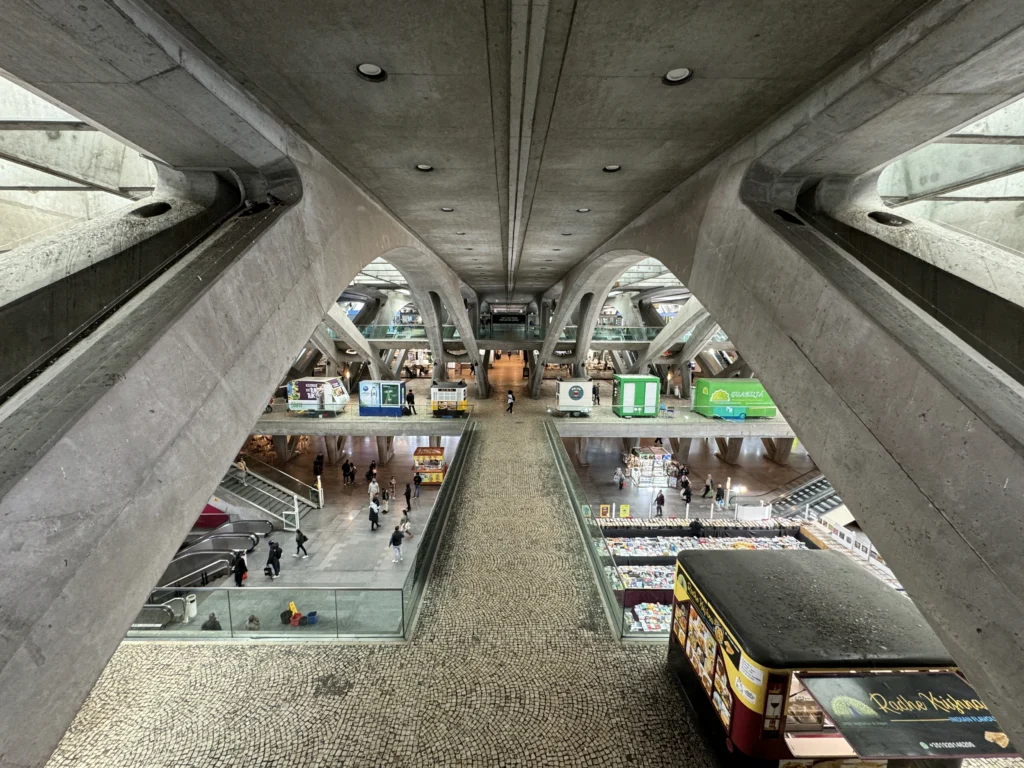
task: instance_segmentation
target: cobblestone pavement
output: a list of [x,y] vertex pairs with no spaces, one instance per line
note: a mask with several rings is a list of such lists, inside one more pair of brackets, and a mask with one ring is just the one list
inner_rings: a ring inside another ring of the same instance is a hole
[[[504,392],[522,385],[498,369],[494,397],[481,405],[474,453],[469,457],[460,486],[460,497],[424,601],[415,640],[404,645],[246,645],[126,644],[115,655],[48,765],[58,768],[71,766],[676,766],[710,768],[716,764],[692,721],[691,712],[664,670],[665,646],[623,645],[612,639],[575,523],[552,462],[542,425],[543,405],[529,400],[521,388],[515,415],[503,415]],[[522,364],[516,359],[509,372],[517,378]]]

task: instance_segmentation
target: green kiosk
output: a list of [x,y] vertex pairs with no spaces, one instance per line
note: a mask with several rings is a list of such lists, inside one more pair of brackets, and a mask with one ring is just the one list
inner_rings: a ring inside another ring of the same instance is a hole
[[616,374],[613,378],[613,412],[620,417],[657,417],[660,401],[660,381],[657,376],[645,375],[622,375]]
[[697,378],[693,384],[693,410],[701,415],[732,420],[742,420],[748,418],[772,418],[777,416],[777,409],[761,383],[754,379],[711,379]]

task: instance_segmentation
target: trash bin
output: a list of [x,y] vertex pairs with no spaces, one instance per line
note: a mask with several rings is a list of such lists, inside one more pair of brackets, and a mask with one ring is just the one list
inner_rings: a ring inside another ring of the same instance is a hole
[[530,370],[528,365],[523,367],[522,378],[525,379],[529,379],[530,375]]
[[196,617],[198,612],[197,603],[197,596],[193,593],[185,595],[185,623],[187,623]]

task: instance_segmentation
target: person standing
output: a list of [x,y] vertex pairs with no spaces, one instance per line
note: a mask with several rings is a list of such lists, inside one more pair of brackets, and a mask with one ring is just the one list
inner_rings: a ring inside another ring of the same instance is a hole
[[210,613],[208,618],[201,626],[201,630],[212,631],[221,631],[222,627],[215,613]]
[[506,412],[512,415],[515,402],[515,397],[511,388],[507,393],[507,405]]
[[715,502],[718,507],[721,508],[724,506],[724,490],[721,484],[718,484],[717,488],[715,492]]
[[411,504],[412,492],[411,485],[407,482],[404,493],[406,501],[406,511],[411,510]]
[[293,556],[298,558],[301,550],[303,559],[305,559],[309,556],[304,544],[309,539],[301,530],[297,529],[295,538],[297,547],[296,552]]
[[375,531],[379,526],[379,515],[378,513],[379,509],[376,498],[371,499],[369,507],[369,519],[371,523],[371,531]]
[[236,468],[241,472],[241,477],[243,486],[247,486],[247,466],[243,456],[239,455],[235,463]]
[[623,473],[621,468],[617,467],[613,476],[613,481],[617,486],[619,490],[622,490],[624,484],[624,480]]
[[313,462],[313,473],[316,478],[320,478],[322,475],[324,464],[324,457],[323,453],[318,453]]
[[369,485],[368,492],[371,499],[378,496],[380,489],[379,485],[376,480],[377,479],[371,477],[369,481]]
[[236,587],[243,587],[243,580],[247,571],[247,567],[243,553],[236,554],[235,560],[232,566],[232,570]]
[[350,468],[351,466],[347,458],[343,463],[342,467],[343,477],[343,485],[347,486],[348,484]]
[[397,498],[397,481],[394,475],[392,477],[389,484],[390,486],[390,494],[392,498]]
[[420,473],[417,472],[414,476],[413,481],[414,486],[413,493],[413,498],[419,499],[420,495],[420,488],[423,479]]
[[663,517],[663,509],[665,502],[665,498],[663,492],[659,490],[658,495],[655,500],[656,510],[656,517]]
[[598,383],[595,381],[592,387],[592,397],[594,406],[600,406],[600,391]]
[[415,401],[415,397],[413,391],[409,389],[406,394],[406,404],[409,410],[412,415],[416,415]]
[[381,510],[383,514],[389,514],[389,508],[390,494],[386,486],[381,492]]
[[280,558],[281,550],[275,541],[271,541],[269,544],[269,551],[267,565],[271,570],[270,576],[272,580],[280,576]]
[[706,479],[704,489],[701,498],[705,498],[712,492],[713,486],[713,477],[709,474]]
[[397,563],[402,561],[402,544],[406,535],[400,530],[400,526],[396,526],[390,538],[389,543],[394,552],[393,563]]

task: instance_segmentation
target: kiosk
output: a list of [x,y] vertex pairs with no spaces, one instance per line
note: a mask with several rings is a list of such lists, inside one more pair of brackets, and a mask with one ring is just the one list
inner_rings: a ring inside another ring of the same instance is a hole
[[465,381],[461,381],[456,384],[432,382],[430,393],[431,403],[431,411],[434,416],[450,418],[468,416],[469,412],[468,405],[468,389]]
[[880,768],[895,760],[936,759],[935,766],[958,765],[961,757],[1014,757],[1017,753],[990,713],[955,667],[955,663],[913,603],[840,554],[826,551],[795,550],[791,551],[684,551],[677,556],[672,621],[668,660],[696,708],[706,701],[708,718],[719,723],[727,746],[744,766],[743,760],[771,761],[781,768],[827,765]]
[[359,416],[389,416],[393,417],[402,416],[405,398],[405,381],[377,381],[370,380],[359,382]]
[[447,464],[444,459],[444,447],[417,447],[414,452],[412,471],[421,475],[423,485],[439,485],[443,482],[447,469]]
[[703,416],[720,418],[730,420],[743,420],[747,418],[773,418],[777,416],[777,409],[761,383],[754,379],[716,379],[698,378],[693,383],[693,410]]
[[593,381],[588,379],[573,379],[567,380],[560,379],[556,380],[555,394],[556,402],[553,410],[557,413],[573,415],[588,415],[593,407]]
[[627,418],[636,417],[657,417],[660,400],[660,381],[657,376],[645,375],[637,375],[615,374],[613,378],[613,393],[612,397],[613,411],[618,416]]
[[287,385],[287,401],[289,410],[312,414],[317,416],[338,414],[343,412],[350,399],[349,395],[344,384],[340,378],[326,377],[308,377],[289,381]]

